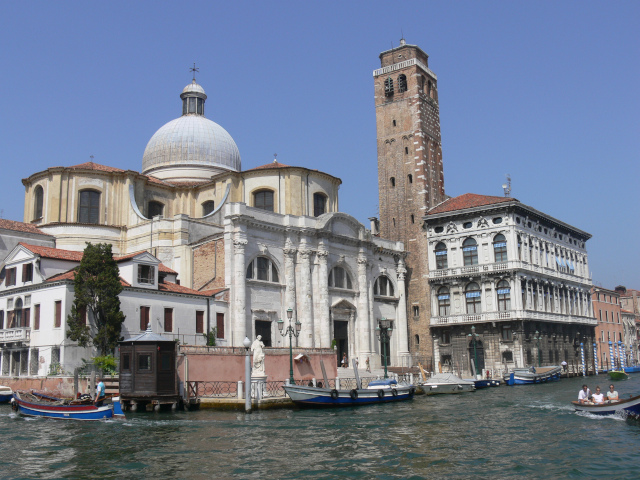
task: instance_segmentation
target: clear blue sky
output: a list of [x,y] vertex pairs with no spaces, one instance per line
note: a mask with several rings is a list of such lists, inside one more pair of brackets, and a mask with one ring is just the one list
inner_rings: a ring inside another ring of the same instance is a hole
[[377,214],[376,137],[372,71],[379,66],[378,53],[398,44],[402,31],[408,43],[420,45],[430,56],[429,66],[438,76],[446,194],[453,196],[469,192],[501,196],[506,173],[512,174],[514,198],[594,235],[587,244],[594,283],[610,288],[620,284],[640,289],[639,215],[640,2],[411,2],[310,2],[113,2],[1,2],[0,7],[0,150],[2,165],[0,204],[4,218],[22,220],[24,190],[20,179],[52,166],[68,166],[88,161],[91,154],[97,163],[139,171],[145,144],[159,127],[181,114],[179,92],[191,79],[188,69],[195,61],[201,70],[197,78],[208,94],[207,116],[227,129],[238,144],[244,169],[271,162],[275,151],[282,163],[320,169],[343,179],[339,208],[368,225],[367,217]]

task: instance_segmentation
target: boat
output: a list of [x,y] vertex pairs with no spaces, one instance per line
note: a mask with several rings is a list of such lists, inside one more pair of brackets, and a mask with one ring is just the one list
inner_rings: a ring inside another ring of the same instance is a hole
[[618,414],[625,416],[640,417],[640,395],[624,400],[614,401],[616,400],[607,401],[603,404],[597,404],[591,403],[582,404],[577,401],[573,401],[572,403],[576,411],[588,412],[597,415],[611,415]]
[[12,408],[23,415],[29,416],[64,419],[85,420],[97,420],[113,418],[124,418],[124,414],[121,408],[119,397],[106,398],[102,406],[96,407],[90,399],[86,400],[72,400],[49,396],[45,394],[33,391],[29,392],[23,391],[15,391],[13,397],[12,404]]
[[629,377],[627,373],[623,370],[610,370],[607,372],[610,378],[615,381],[627,380]]
[[463,379],[469,381],[474,382],[474,383],[476,390],[486,388],[498,386],[500,385],[500,381],[496,379],[481,379],[477,380],[471,379]]
[[513,385],[534,384],[559,380],[562,372],[562,366],[542,366],[544,367],[514,368],[513,371],[505,375],[504,379],[507,385]]
[[415,395],[415,386],[407,384],[399,384],[393,379],[386,380],[376,380],[369,383],[368,387],[348,390],[341,390],[309,386],[291,385],[284,385],[284,390],[295,404],[307,406],[353,406],[386,403],[408,400]]
[[0,386],[0,403],[8,403],[13,397],[13,391],[10,387],[4,386]]
[[433,375],[426,381],[420,384],[420,388],[428,395],[443,394],[453,394],[474,391],[476,388],[474,380],[464,380],[451,373],[442,373]]

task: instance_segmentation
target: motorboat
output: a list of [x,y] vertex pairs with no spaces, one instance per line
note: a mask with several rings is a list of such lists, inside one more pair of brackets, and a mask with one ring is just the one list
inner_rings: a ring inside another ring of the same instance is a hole
[[588,412],[597,415],[611,415],[618,414],[625,416],[640,417],[640,395],[625,399],[617,400],[608,400],[601,404],[596,404],[591,402],[585,403],[581,403],[577,401],[573,401],[572,403],[576,411]]
[[295,404],[307,406],[320,406],[324,407],[335,406],[353,406],[386,403],[408,400],[414,397],[415,387],[409,384],[399,384],[394,378],[385,380],[375,380],[369,383],[368,387],[348,390],[342,390],[310,386],[290,385],[284,385],[284,390]]
[[520,368],[513,369],[513,371],[505,375],[504,379],[507,385],[515,385],[534,384],[559,380],[562,370],[562,366],[544,366],[540,367]]
[[625,370],[610,370],[607,372],[610,378],[615,381],[627,380],[629,377]]
[[474,383],[476,390],[486,388],[499,386],[500,384],[500,380],[496,379],[476,379],[478,380],[470,379],[463,379],[470,381],[474,382]]
[[432,376],[426,381],[419,385],[426,395],[445,394],[453,394],[474,391],[476,388],[474,380],[465,380],[451,373],[440,373]]
[[23,415],[28,416],[52,418],[82,420],[97,420],[113,418],[124,418],[124,414],[121,408],[119,397],[112,397],[105,400],[102,406],[95,406],[91,399],[85,400],[72,400],[54,397],[41,393],[33,391],[29,392],[23,391],[16,391],[13,396],[12,403],[12,408],[16,411]]
[[13,396],[13,391],[10,387],[4,386],[0,386],[0,403],[9,403]]

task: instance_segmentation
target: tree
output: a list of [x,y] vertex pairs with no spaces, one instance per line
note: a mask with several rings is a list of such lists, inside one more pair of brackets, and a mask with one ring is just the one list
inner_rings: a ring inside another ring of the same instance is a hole
[[[111,244],[95,244],[87,243],[80,265],[75,270],[74,286],[75,296],[70,315],[67,319],[67,337],[78,342],[79,346],[86,347],[93,345],[98,349],[99,355],[104,356],[113,353],[118,341],[122,340],[120,333],[125,316],[120,310],[120,302],[119,295],[123,288],[120,281],[118,265],[113,258]],[[94,322],[94,328],[86,321],[85,317],[89,312]]]

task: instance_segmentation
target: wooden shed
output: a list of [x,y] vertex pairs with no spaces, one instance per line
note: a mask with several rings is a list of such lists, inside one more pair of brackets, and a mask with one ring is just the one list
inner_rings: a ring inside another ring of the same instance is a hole
[[179,397],[176,368],[176,359],[177,345],[175,341],[167,339],[161,335],[153,333],[149,327],[144,333],[120,342],[120,393],[123,407],[136,411],[139,403],[147,405],[147,410],[155,409],[159,411],[160,405],[169,404],[174,410],[178,405]]

